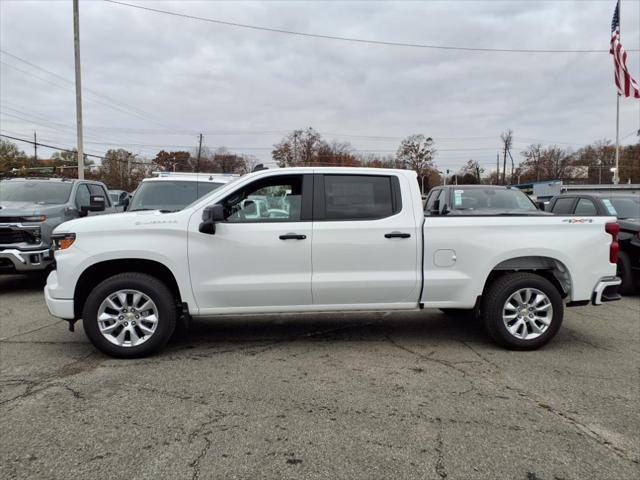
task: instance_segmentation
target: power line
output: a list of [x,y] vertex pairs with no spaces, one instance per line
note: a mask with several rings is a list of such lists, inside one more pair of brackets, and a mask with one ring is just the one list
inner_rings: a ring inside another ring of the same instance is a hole
[[[325,34],[320,34],[288,30],[270,27],[260,26],[227,21],[164,10],[112,0],[102,0],[106,2],[152,12],[178,17],[234,27],[276,33],[329,40],[333,40],[372,45],[429,49],[449,50],[483,52],[494,53],[609,53],[609,49],[581,49],[577,50],[535,49],[510,49],[488,48],[411,43],[388,41],[365,39]],[[638,51],[631,48],[629,51]]]
[[[62,147],[46,144],[39,142],[35,142],[32,140],[11,136],[4,134],[0,133],[0,137],[8,138],[10,139],[44,147],[67,152],[72,153],[77,153],[77,151],[70,149]],[[105,157],[99,155],[93,154],[84,153],[84,156],[97,158],[100,159],[104,159]]]
[[[0,48],[0,52],[31,67],[48,74],[70,84],[74,84],[73,81],[61,75],[46,69],[27,60],[4,49]],[[150,113],[108,96],[87,87],[83,87],[83,91],[89,92],[94,95],[102,98],[112,103],[120,106],[126,109],[133,111],[152,117],[153,115]]]
[[[131,115],[164,127],[170,128],[169,126],[127,108],[120,107],[119,105],[109,103],[92,97],[91,101],[126,114]],[[46,78],[41,77],[30,72],[21,69],[9,63],[0,60],[0,64],[7,66],[29,77],[34,78],[46,83],[57,86],[59,88],[75,92],[73,88],[66,85],[62,85]],[[63,79],[67,82],[72,83],[71,81],[63,78],[58,75],[41,68],[40,69],[50,74]],[[4,51],[0,50],[3,54],[7,53]]]

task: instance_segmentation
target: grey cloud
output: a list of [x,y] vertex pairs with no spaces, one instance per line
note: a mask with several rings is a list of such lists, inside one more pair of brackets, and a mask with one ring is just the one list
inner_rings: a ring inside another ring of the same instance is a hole
[[[153,122],[109,108],[87,92],[85,98],[88,150],[102,154],[108,147],[121,145],[148,156],[164,145],[195,145],[198,131],[278,131],[314,125],[321,132],[399,137],[420,132],[434,137],[440,150],[439,163],[455,169],[471,157],[489,165],[494,161],[501,130],[513,128],[518,151],[532,138],[549,139],[578,145],[615,135],[615,95],[611,57],[607,54],[506,54],[431,50],[364,45],[246,30],[176,18],[100,2],[80,2],[84,85],[150,114]],[[144,2],[151,7],[203,16],[294,30],[393,41],[502,48],[607,49],[613,2],[483,1],[418,2]],[[7,2],[0,3],[2,48],[54,72],[73,79],[73,58],[70,2]],[[57,88],[2,66],[1,103],[66,124],[54,130],[3,115],[1,128],[29,136],[35,127],[41,136],[63,145],[74,145],[74,91]],[[227,145],[268,159],[270,146],[282,137],[282,134],[206,135],[208,147]],[[628,49],[640,47],[640,2],[626,1],[623,12],[623,42]],[[623,99],[621,114],[622,134],[640,128],[640,102]],[[399,141],[334,136],[364,150],[395,150]],[[112,131],[91,126],[193,131],[182,135]],[[628,61],[633,73],[640,77],[640,52],[632,52]],[[2,55],[2,60],[26,71],[30,68]]]

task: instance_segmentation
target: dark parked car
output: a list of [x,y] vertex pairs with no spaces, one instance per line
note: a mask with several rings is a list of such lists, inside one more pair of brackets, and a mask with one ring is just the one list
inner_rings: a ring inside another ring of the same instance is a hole
[[618,276],[623,280],[618,292],[628,294],[634,291],[640,279],[640,195],[593,193],[568,193],[559,195],[551,199],[547,210],[557,215],[594,216],[616,216],[620,227],[619,238],[618,269]]
[[551,215],[538,209],[537,205],[521,190],[507,186],[483,185],[449,185],[434,188],[430,191],[425,204],[424,211],[425,215],[471,216],[489,216],[512,215],[518,216],[541,215]]

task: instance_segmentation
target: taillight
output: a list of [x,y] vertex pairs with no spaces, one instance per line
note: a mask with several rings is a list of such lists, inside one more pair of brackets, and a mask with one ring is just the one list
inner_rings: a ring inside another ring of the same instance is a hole
[[610,234],[612,238],[610,246],[610,263],[617,264],[619,246],[618,241],[619,225],[616,223],[606,223],[605,228],[606,232]]

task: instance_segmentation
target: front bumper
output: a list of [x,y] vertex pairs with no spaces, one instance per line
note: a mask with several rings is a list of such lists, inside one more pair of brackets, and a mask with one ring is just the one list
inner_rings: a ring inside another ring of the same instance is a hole
[[74,303],[73,299],[60,299],[51,297],[50,287],[57,284],[57,276],[56,271],[52,271],[49,275],[44,290],[45,301],[49,311],[52,316],[64,319],[71,320],[75,318],[74,313]]
[[592,305],[600,305],[604,302],[615,301],[620,299],[621,297],[617,292],[618,288],[621,283],[621,278],[613,276],[615,277],[605,277],[600,280],[594,289],[592,296]]
[[0,271],[7,270],[19,272],[39,271],[44,270],[53,263],[53,255],[49,249],[31,250],[22,250],[11,248],[0,249]]

